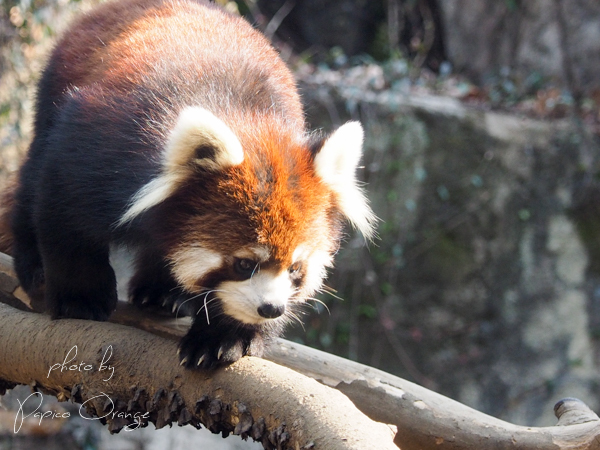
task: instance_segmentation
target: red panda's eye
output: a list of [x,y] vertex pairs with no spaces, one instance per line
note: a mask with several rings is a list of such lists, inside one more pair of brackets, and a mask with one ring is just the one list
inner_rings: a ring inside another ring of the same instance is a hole
[[253,274],[257,268],[258,263],[250,259],[244,258],[236,258],[233,266],[236,273],[241,276],[245,278],[250,278]]
[[300,262],[296,262],[289,267],[288,272],[292,275],[298,275],[302,267],[302,265]]

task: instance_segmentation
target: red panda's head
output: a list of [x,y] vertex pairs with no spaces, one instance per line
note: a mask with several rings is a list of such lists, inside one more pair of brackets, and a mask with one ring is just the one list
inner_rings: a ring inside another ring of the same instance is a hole
[[139,190],[120,222],[125,224],[147,210],[157,207],[160,211],[163,250],[176,280],[188,293],[212,293],[210,298],[219,299],[225,314],[245,324],[259,325],[284,316],[289,302],[302,302],[319,289],[339,244],[343,219],[348,219],[367,239],[372,237],[375,218],[354,175],[362,153],[363,130],[358,122],[348,122],[330,136],[315,143],[303,133],[280,132],[286,125],[275,119],[236,121],[230,118],[231,127],[207,110],[199,107],[188,107],[180,113],[171,132],[164,151],[161,174]]

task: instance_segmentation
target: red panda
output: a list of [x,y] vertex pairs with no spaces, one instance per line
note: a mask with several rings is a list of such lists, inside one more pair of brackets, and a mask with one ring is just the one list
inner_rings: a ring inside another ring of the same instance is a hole
[[235,361],[246,354],[261,355],[265,344],[278,334],[293,313],[293,308],[319,289],[341,240],[343,220],[347,220],[370,239],[376,220],[354,175],[362,152],[363,130],[358,122],[348,122],[327,137],[307,131],[302,108],[293,77],[269,42],[244,20],[202,0],[120,0],[103,4],[77,20],[57,44],[39,81],[33,140],[22,168],[11,213],[12,247],[16,272],[23,287],[32,298],[44,298],[51,317],[107,320],[117,303],[115,275],[109,261],[110,245],[125,245],[135,253],[134,272],[129,285],[129,299],[137,305],[155,304],[188,311],[195,319],[179,347],[180,363],[188,368],[212,368]]

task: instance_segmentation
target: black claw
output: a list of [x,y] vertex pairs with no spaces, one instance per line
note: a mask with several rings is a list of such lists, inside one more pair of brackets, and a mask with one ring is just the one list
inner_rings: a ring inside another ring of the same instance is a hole
[[263,337],[260,329],[244,326],[238,323],[233,323],[230,319],[213,321],[209,324],[203,320],[204,316],[199,314],[195,320],[189,332],[182,338],[179,348],[179,355],[183,365],[190,369],[213,369],[231,364],[246,355],[252,350],[252,354],[260,356],[263,348]]
[[194,305],[194,301],[190,300],[191,295],[178,288],[174,288],[169,285],[162,286],[146,285],[141,286],[133,286],[130,290],[130,302],[140,307],[148,307],[152,306],[160,308],[177,317],[192,315],[192,312],[195,311]]

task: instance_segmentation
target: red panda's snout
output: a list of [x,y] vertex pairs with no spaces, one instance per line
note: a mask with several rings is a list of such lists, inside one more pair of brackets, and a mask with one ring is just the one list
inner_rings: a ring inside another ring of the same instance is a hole
[[247,324],[260,324],[281,317],[285,312],[289,302],[292,301],[295,291],[290,275],[287,270],[277,273],[267,270],[261,270],[258,264],[255,271],[244,281],[234,281],[230,280],[222,282],[218,287],[220,292],[218,296],[221,300],[224,313],[233,318]]
[[229,280],[220,283],[218,288],[223,310],[227,315],[247,324],[261,324],[277,318],[285,317],[285,312],[292,312],[295,306],[303,303],[320,288],[327,268],[332,262],[327,252],[315,251],[310,254],[302,251],[303,246],[299,246],[294,253],[294,259],[288,267],[279,266],[275,269],[261,269],[261,264],[257,263],[246,280],[241,281]]

